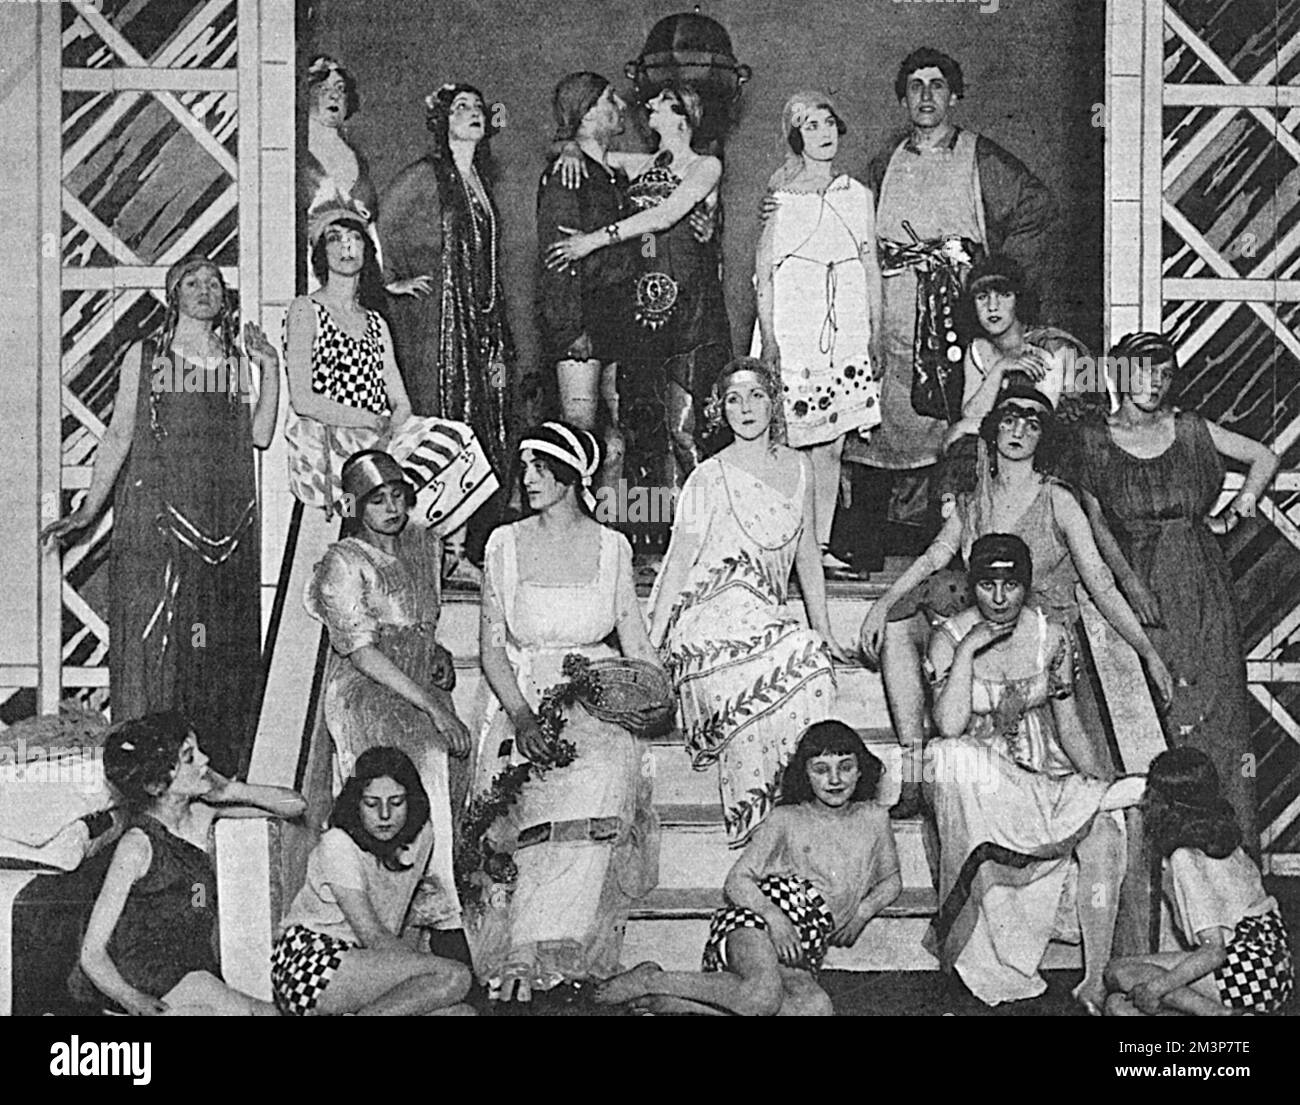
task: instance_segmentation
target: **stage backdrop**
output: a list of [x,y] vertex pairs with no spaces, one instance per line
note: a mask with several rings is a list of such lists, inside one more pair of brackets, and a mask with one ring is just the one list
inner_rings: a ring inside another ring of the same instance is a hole
[[[740,120],[727,144],[724,185],[727,298],[738,351],[748,351],[754,313],[751,279],[758,228],[757,208],[767,177],[786,151],[778,133],[780,108],[790,92],[811,86],[834,94],[849,126],[838,166],[858,176],[889,134],[907,122],[891,90],[897,66],[912,48],[928,44],[951,54],[963,65],[968,94],[957,110],[958,121],[992,137],[1027,163],[1056,191],[1063,212],[1051,320],[1095,344],[1101,337],[1103,132],[1098,104],[1103,98],[1103,4],[1073,0],[1013,0],[923,3],[906,0],[723,0],[698,6],[728,29],[738,61],[753,67],[753,77],[743,90]],[[638,55],[655,21],[692,6],[677,0],[442,0],[432,4],[399,0],[319,0],[302,8],[299,54],[330,53],[355,72],[363,104],[349,124],[350,135],[369,160],[380,193],[402,167],[427,151],[423,97],[445,81],[467,81],[505,107],[507,127],[492,143],[499,174],[495,195],[504,214],[505,285],[522,365],[538,356],[532,306],[536,258],[535,193],[553,132],[550,102],[553,85],[568,72],[590,69],[608,76],[625,95],[631,90],[623,66]]]

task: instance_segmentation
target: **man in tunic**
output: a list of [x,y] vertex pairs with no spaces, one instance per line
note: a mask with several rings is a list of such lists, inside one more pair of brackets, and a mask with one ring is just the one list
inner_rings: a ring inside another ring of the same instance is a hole
[[[957,126],[951,118],[953,105],[965,94],[961,67],[953,58],[926,46],[911,52],[899,68],[894,89],[910,120],[910,129],[870,164],[867,181],[877,202],[876,227],[883,280],[884,319],[880,376],[882,422],[866,439],[850,437],[843,459],[856,465],[852,514],[841,512],[848,526],[831,544],[852,551],[858,569],[880,568],[884,554],[883,521],[921,525],[920,543],[932,537],[926,486],[949,422],[930,405],[923,415],[914,407],[916,369],[929,376],[941,364],[960,371],[962,336],[956,330],[957,300],[966,272],[980,253],[1003,253],[1018,260],[1038,286],[1043,287],[1041,251],[1058,213],[1051,191],[1022,162],[987,137]],[[960,378],[955,399],[960,407]]]
[[[605,472],[608,478],[616,478],[622,455],[622,441],[617,429],[617,398],[615,380],[621,334],[625,333],[634,270],[632,253],[635,242],[595,251],[567,269],[550,270],[543,259],[538,271],[537,314],[546,363],[555,363],[562,417],[583,429],[596,433],[601,396],[608,407]],[[553,103],[557,142],[574,142],[580,150],[585,172],[576,188],[564,185],[561,159],[554,162],[540,178],[537,203],[537,237],[540,252],[570,231],[592,232],[616,223],[630,213],[625,193],[625,179],[607,163],[608,144],[623,131],[623,103],[608,80],[595,73],[581,72],[568,75],[555,88]]]

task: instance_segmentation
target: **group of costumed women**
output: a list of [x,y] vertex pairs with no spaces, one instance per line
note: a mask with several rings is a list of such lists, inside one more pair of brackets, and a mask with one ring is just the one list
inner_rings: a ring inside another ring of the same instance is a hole
[[[332,646],[322,708],[334,749],[337,837],[326,834],[276,951],[276,999],[283,1012],[457,1007],[464,980],[392,958],[389,990],[357,983],[347,953],[365,947],[393,957],[403,923],[430,929],[432,958],[468,961],[493,995],[508,998],[618,971],[626,912],[658,879],[648,734],[671,700],[694,767],[716,766],[729,844],[744,846],[775,808],[800,735],[837,714],[834,662],[851,658],[829,629],[824,576],[845,443],[882,425],[878,381],[885,308],[877,246],[884,202],[833,165],[845,124],[828,96],[798,92],[781,112],[786,161],[773,176],[756,265],[758,359],[731,359],[716,218],[722,163],[692,147],[703,109],[690,88],[667,88],[647,104],[656,153],[608,153],[605,167],[626,177],[621,220],[541,246],[551,271],[566,272],[596,251],[655,234],[625,284],[628,338],[617,352],[617,420],[633,485],[677,488],[675,518],[644,621],[635,586],[632,546],[663,552],[664,526],[621,535],[591,516],[603,449],[592,432],[566,421],[537,423],[509,444],[532,397],[516,378],[502,287],[499,219],[490,190],[488,105],[470,85],[444,85],[426,101],[433,149],[401,173],[380,201],[340,127],[360,103],[351,76],[326,58],[309,70],[312,107],[304,201],[315,291],[295,301],[286,320],[291,486],[304,507],[345,515],[345,532],[316,568],[305,598]],[[1124,869],[1123,819],[1109,782],[1120,770],[1104,732],[1078,624],[1085,594],[1142,659],[1171,745],[1198,746],[1212,757],[1250,849],[1256,849],[1239,625],[1226,564],[1206,521],[1222,488],[1225,456],[1251,468],[1230,513],[1248,518],[1277,465],[1268,449],[1168,403],[1178,361],[1165,338],[1141,333],[1117,351],[1143,366],[1114,397],[1116,409],[1079,420],[1062,447],[1060,357],[1073,338],[1014,320],[1023,274],[990,258],[965,288],[985,333],[967,347],[962,417],[949,428],[949,454],[961,467],[935,544],[876,601],[862,626],[862,653],[881,662],[894,724],[915,768],[896,814],[930,806],[940,830],[940,909],[930,946],[987,1003],[1036,995],[1046,942],[1074,921],[1086,947],[1079,1001],[1100,1009],[1118,893],[1097,909],[1070,895],[1078,880],[1117,888]],[[164,331],[124,359],[117,407],[85,503],[46,532],[59,537],[91,522],[120,473],[114,543],[114,698],[129,715],[175,706],[193,717],[220,773],[244,768],[257,692],[232,693],[230,674],[256,672],[256,616],[257,516],[249,446],[270,442],[277,396],[277,352],[254,325],[244,331],[247,353],[264,371],[252,415],[224,393],[151,390],[147,370],[157,354],[201,363],[236,350],[221,271],[199,258],[169,271]],[[451,707],[454,663],[437,641],[445,544],[461,550],[456,570],[481,581],[480,659],[486,683],[470,731]],[[602,710],[599,673],[638,672],[641,706],[617,716]],[[381,919],[329,894],[331,870],[387,894]],[[523,519],[499,526],[501,477],[517,471]],[[202,673],[178,640],[203,619],[210,635]],[[577,107],[594,109],[605,90],[588,81]],[[790,608],[790,577],[797,577],[807,624]],[[232,799],[281,800],[206,781]],[[403,998],[408,973],[438,993]],[[378,812],[414,803],[396,830]],[[557,165],[574,169],[584,153],[563,149]],[[101,969],[125,1007],[136,997]],[[189,735],[163,740],[172,756]]]

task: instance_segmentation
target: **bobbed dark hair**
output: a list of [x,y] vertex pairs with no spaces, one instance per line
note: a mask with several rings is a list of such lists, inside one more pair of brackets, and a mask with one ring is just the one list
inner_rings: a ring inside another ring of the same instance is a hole
[[[804,143],[800,129],[792,125],[787,132],[787,143],[794,154],[801,155],[804,149]],[[820,109],[828,111],[834,120],[836,125],[837,132],[842,138],[847,132],[848,128],[843,120],[829,103],[818,103],[811,106],[815,109]]]
[[[1067,439],[1059,424],[1054,411],[1050,408],[1041,412],[1042,432],[1032,460],[1032,467],[1035,472],[1054,476],[1058,471],[1067,445]],[[998,457],[996,443],[1004,400],[999,399],[981,421],[978,433],[988,447],[988,456],[991,475],[996,475],[998,470]]]
[[[396,747],[376,746],[362,752],[333,806],[329,820],[330,826],[342,829],[360,849],[376,857],[385,869],[396,872],[410,869],[411,865],[400,861],[400,851],[417,838],[430,819],[430,801],[416,768],[406,753]],[[368,832],[361,821],[360,808],[366,785],[374,780],[387,777],[404,788],[407,796],[407,820],[390,841],[379,841]]]
[[[373,240],[366,225],[358,218],[339,218],[329,225],[342,227],[360,233],[363,240],[364,258],[358,286],[358,298],[363,308],[370,310],[382,310],[386,305],[386,291]],[[321,287],[327,283],[329,274],[326,239],[329,231],[328,226],[311,247],[310,257],[312,271]]]
[[1152,761],[1148,769],[1147,789],[1142,801],[1143,829],[1147,841],[1150,860],[1150,898],[1152,906],[1149,931],[1151,951],[1159,950],[1160,918],[1163,887],[1162,862],[1180,848],[1191,848],[1217,859],[1227,858],[1241,845],[1243,834],[1232,806],[1223,795],[1215,765],[1204,752],[1189,746],[1166,749]]
[[1016,295],[1016,319],[1027,328],[1038,321],[1040,307],[1039,298],[1019,262],[1004,254],[994,254],[977,261],[968,274],[959,309],[959,320],[963,333],[976,337],[983,335],[975,309],[976,284],[982,282],[1001,293]]
[[125,721],[113,728],[106,738],[103,754],[105,775],[133,812],[143,812],[165,791],[175,772],[181,748],[192,732],[192,727],[186,718],[176,710],[153,713]]
[[1148,770],[1147,790],[1143,799],[1144,829],[1153,851],[1163,858],[1184,847],[1197,849],[1214,858],[1226,858],[1241,844],[1242,836],[1233,808],[1223,795],[1215,765],[1205,753],[1193,747],[1185,746],[1165,750],[1153,760]]
[[842,721],[826,720],[809,725],[800,737],[793,757],[784,769],[778,805],[794,805],[814,801],[815,797],[807,773],[807,763],[819,755],[852,755],[856,758],[859,770],[859,778],[852,797],[853,801],[873,801],[877,795],[880,779],[884,772],[884,763],[870,752],[856,731]]
[[940,70],[954,96],[959,99],[964,96],[964,79],[960,64],[951,56],[927,46],[912,51],[901,63],[894,82],[894,89],[897,100],[905,100],[908,82],[912,74],[919,70],[934,67]]

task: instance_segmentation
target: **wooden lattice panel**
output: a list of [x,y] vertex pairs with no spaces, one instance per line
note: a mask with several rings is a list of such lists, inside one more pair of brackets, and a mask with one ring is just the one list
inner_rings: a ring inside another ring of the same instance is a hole
[[[190,252],[204,252],[229,270],[238,265],[238,115],[232,68],[236,62],[235,0],[219,0],[206,4],[112,0],[104,5],[63,5],[62,94],[62,464],[65,507],[88,484],[97,446],[112,412],[120,356],[125,347],[158,324],[161,308],[160,271]],[[111,511],[89,538],[72,547],[63,560],[61,638],[65,685],[97,688],[102,700],[110,642],[107,624],[107,544],[111,531]]]
[[[1162,55],[1160,80],[1144,73],[1143,119],[1159,118],[1160,164],[1144,165],[1143,228],[1146,283],[1141,313],[1173,336],[1187,370],[1182,405],[1273,445],[1283,456],[1284,472],[1261,505],[1262,519],[1235,532],[1228,549],[1241,608],[1252,703],[1253,744],[1258,766],[1257,785],[1265,846],[1274,853],[1300,851],[1300,663],[1300,502],[1293,470],[1300,466],[1300,89],[1300,0],[1262,3],[1220,0],[1152,0],[1140,5],[1148,61]],[[1161,55],[1154,50],[1155,16],[1160,15]],[[1143,162],[1154,161],[1155,142],[1143,146]]]

